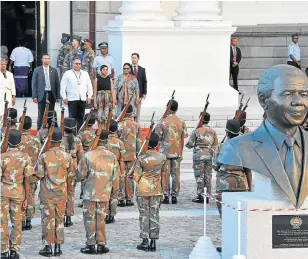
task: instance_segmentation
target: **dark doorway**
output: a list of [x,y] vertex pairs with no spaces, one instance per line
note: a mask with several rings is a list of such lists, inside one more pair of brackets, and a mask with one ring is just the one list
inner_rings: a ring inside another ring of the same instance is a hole
[[[42,53],[47,52],[46,35],[46,24],[47,18],[46,11],[47,3],[45,0],[42,7],[39,0],[38,2],[32,1],[1,1],[1,51],[3,56],[2,50],[7,50],[7,58],[9,59],[11,53],[14,48],[17,47],[20,40],[25,40],[27,43],[27,47],[33,52],[34,61],[32,64],[32,72],[36,66],[40,66],[40,57]],[[31,72],[29,78],[29,85],[27,97],[32,97],[31,88]],[[44,16],[40,15],[43,9]]]

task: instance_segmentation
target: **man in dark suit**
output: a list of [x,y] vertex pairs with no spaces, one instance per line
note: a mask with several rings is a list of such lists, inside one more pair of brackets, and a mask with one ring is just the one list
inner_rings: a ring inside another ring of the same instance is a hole
[[267,119],[253,132],[227,141],[221,150],[217,160],[223,169],[232,166],[238,166],[249,169],[265,176],[271,179],[273,184],[278,185],[296,208],[300,208],[308,194],[308,132],[304,131],[300,126],[303,122],[306,116],[308,108],[308,80],[304,73],[295,67],[287,65],[277,65],[268,69],[259,80],[257,92],[258,94],[259,102],[267,114]]
[[55,102],[59,102],[60,98],[60,85],[58,73],[56,68],[50,66],[50,55],[46,54],[42,56],[42,61],[43,65],[36,68],[33,73],[32,82],[32,97],[34,102],[38,104],[38,114],[37,129],[39,130],[41,127],[44,112],[46,101],[46,95],[48,92],[48,99],[50,103],[49,106],[49,110],[54,110]]
[[133,74],[137,78],[139,86],[139,96],[140,100],[138,104],[137,105],[137,113],[136,120],[138,123],[140,119],[141,103],[143,102],[141,101],[146,99],[147,91],[147,81],[145,68],[142,67],[138,65],[139,59],[140,57],[138,53],[133,53],[131,56],[132,61],[132,65],[131,74]]
[[233,84],[233,88],[237,90],[238,92],[238,80],[239,68],[239,64],[241,60],[241,51],[237,46],[238,42],[238,38],[233,38],[231,39],[230,54],[230,77],[232,74]]

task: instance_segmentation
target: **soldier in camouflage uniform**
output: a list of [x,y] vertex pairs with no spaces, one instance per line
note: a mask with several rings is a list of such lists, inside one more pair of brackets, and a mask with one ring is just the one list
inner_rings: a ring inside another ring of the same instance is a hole
[[170,112],[167,117],[158,123],[155,129],[155,131],[158,135],[160,139],[159,150],[166,155],[169,165],[169,169],[166,173],[166,183],[164,196],[165,196],[163,203],[165,204],[169,204],[170,189],[170,175],[172,179],[172,188],[171,192],[172,200],[172,204],[177,204],[177,196],[179,195],[180,187],[180,163],[182,159],[182,155],[184,144],[184,139],[188,136],[185,122],[183,121],[175,114],[178,108],[178,103],[173,99],[171,107]]
[[[29,177],[34,174],[34,170],[32,166],[31,158],[26,154],[20,151],[18,148],[21,142],[21,134],[18,130],[12,129],[9,134],[8,142],[9,148],[7,152],[1,154],[0,165],[1,189],[1,211],[0,215],[1,249],[1,259],[10,259],[8,258],[16,259],[20,258],[18,252],[20,248],[22,233],[22,211],[27,208],[29,195],[30,183]],[[10,234],[8,223],[10,217],[12,225],[11,232]]]
[[[83,205],[83,215],[87,241],[86,242],[86,247],[81,249],[81,252],[87,254],[94,254],[96,253],[101,254],[110,252],[106,245],[106,238],[105,219],[110,195],[115,199],[117,198],[118,188],[119,167],[116,156],[111,152],[107,150],[105,146],[108,138],[108,132],[103,130],[100,136],[98,147],[94,150],[87,152],[82,158],[78,166],[77,179],[79,181],[85,181]],[[97,250],[94,248],[97,243]]]
[[73,69],[73,64],[75,60],[76,59],[80,59],[81,54],[82,56],[82,50],[81,52],[80,45],[81,37],[76,35],[73,35],[73,41],[72,43],[73,47],[71,51],[66,55],[63,64],[63,73],[71,69]]
[[88,39],[85,39],[84,42],[84,50],[81,55],[80,60],[81,58],[81,69],[89,73],[90,78],[92,79],[93,77],[93,73],[92,66],[96,55],[92,48],[94,42]]
[[[155,150],[155,148],[158,144],[159,137],[156,133],[152,133],[149,140],[148,151],[137,159],[136,166],[134,170],[134,179],[137,184],[136,193],[139,212],[140,232],[140,237],[143,240],[141,244],[137,246],[137,250],[152,251],[156,251],[156,240],[159,239],[159,232],[160,226],[159,221],[159,211],[163,195],[166,177],[166,173],[168,169],[168,163],[165,155]],[[148,238],[152,239],[149,247]]]
[[[48,110],[47,121],[47,127],[43,128],[42,126],[41,128],[38,132],[37,135],[41,144],[42,145],[43,145],[48,135],[48,132],[51,125],[53,116],[54,116],[55,119],[57,119],[57,115],[55,111],[51,110],[49,112]],[[55,127],[58,127],[57,121],[55,124]]]
[[245,126],[246,120],[246,112],[244,112],[241,116],[239,120],[240,124],[240,135],[242,135],[250,133],[252,131],[247,127]]
[[[210,120],[210,114],[206,113],[204,117],[203,124],[201,127],[193,130],[187,143],[186,146],[188,149],[194,148],[193,153],[193,164],[194,174],[197,184],[197,197],[191,201],[198,203],[204,203],[204,199],[203,197],[204,191],[204,187],[208,188],[207,189],[207,193],[211,194],[211,190],[212,170],[212,158],[215,152],[215,148],[216,148],[218,144],[218,140],[216,132],[211,128],[208,124]],[[208,197],[206,200],[208,204]]]
[[[21,143],[19,146],[19,150],[29,155],[31,159],[32,165],[36,165],[37,157],[41,149],[41,145],[39,140],[38,137],[32,135],[29,130],[31,129],[32,125],[32,120],[29,116],[25,116],[22,135],[21,136]],[[30,189],[28,199],[28,205],[26,210],[23,214],[23,230],[30,230],[32,229],[31,220],[34,216],[35,214],[35,192],[37,188],[37,181],[38,179],[34,176],[30,176],[29,181],[30,179]]]
[[[236,192],[247,191],[249,188],[247,176],[250,170],[241,167],[229,165],[222,165],[216,162],[219,155],[219,151],[223,147],[223,143],[218,150],[213,160],[213,169],[217,172],[216,177],[216,184],[217,200],[221,200],[222,192]],[[228,120],[226,126],[227,141],[232,138],[239,136],[240,130],[240,124],[237,120],[233,119],[234,120]],[[217,202],[217,206],[220,216],[222,211],[221,208],[221,203]]]
[[61,41],[62,45],[60,49],[59,48],[59,53],[57,57],[57,68],[59,69],[60,79],[60,81],[62,77],[64,72],[63,71],[63,63],[66,55],[68,54],[69,50],[67,47],[66,43],[69,41],[70,35],[65,33],[62,33],[62,36]]
[[[132,115],[133,111],[133,107],[129,104],[124,120],[119,123],[118,132],[119,137],[123,141],[125,148],[126,153],[123,159],[125,166],[125,173],[120,176],[119,185],[119,206],[123,207],[124,206],[133,206],[134,204],[132,200],[134,196],[134,186],[133,175],[128,175],[128,174],[136,159],[136,155],[139,151],[141,147],[141,128],[139,124],[133,120]],[[122,106],[122,111],[124,108]]]
[[[93,126],[95,123],[95,116],[96,115],[92,114],[87,126],[85,127],[83,131],[79,132],[79,133],[77,136],[81,141],[83,147],[83,151],[86,152],[88,152],[91,147],[96,135],[95,128],[94,130]],[[83,199],[83,183],[81,183],[81,188],[80,199]],[[85,122],[89,114],[87,112],[84,117],[84,122]],[[81,203],[77,205],[79,206],[77,207],[82,207],[82,203]]]
[[66,153],[70,154],[73,160],[73,165],[74,169],[73,172],[73,176],[70,180],[70,186],[68,186],[67,200],[66,209],[66,219],[64,225],[65,227],[69,227],[73,225],[73,223],[71,220],[71,216],[74,216],[74,199],[76,183],[76,173],[78,164],[81,159],[83,155],[83,147],[80,139],[74,136],[74,134],[76,131],[76,120],[72,118],[65,118],[64,121],[64,137],[63,135],[61,146],[65,148]]
[[70,155],[66,153],[60,145],[62,138],[62,134],[60,128],[55,128],[52,137],[52,147],[38,158],[36,170],[36,175],[40,180],[40,191],[39,195],[40,199],[42,233],[42,240],[46,246],[38,252],[40,255],[48,257],[52,256],[52,243],[55,243],[54,252],[54,256],[60,256],[62,253],[60,245],[64,243],[64,219],[67,197],[67,193],[72,180],[75,176],[73,161]]
[[[110,132],[107,144],[106,146],[108,150],[115,154],[120,167],[120,173],[119,178],[120,176],[123,180],[124,178],[124,170],[125,172],[124,158],[126,153],[124,144],[118,137],[117,132],[118,128],[118,124],[116,121],[112,120],[110,123],[109,132]],[[116,210],[118,202],[118,199],[113,199],[111,196],[109,203],[109,209],[106,218],[106,222],[107,224],[116,222],[115,221],[114,217],[116,214]],[[122,193],[122,196],[124,196],[124,193]]]

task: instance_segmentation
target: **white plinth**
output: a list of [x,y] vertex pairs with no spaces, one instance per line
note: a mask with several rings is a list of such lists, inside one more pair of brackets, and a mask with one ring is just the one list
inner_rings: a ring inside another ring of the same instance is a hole
[[[241,254],[245,255],[248,259],[291,259],[289,258],[303,259],[307,259],[307,248],[294,248],[290,249],[286,248],[282,249],[272,248],[272,215],[307,215],[308,211],[293,211],[275,212],[271,211],[269,212],[242,212],[241,217],[241,245],[242,249]],[[242,208],[247,210],[256,209],[285,209],[294,207],[282,190],[268,178],[262,176],[256,173],[254,176],[255,192],[248,193],[223,193],[223,201],[237,208],[237,201],[242,201]],[[222,259],[230,259],[233,255],[237,253],[237,211],[231,209],[227,207],[223,206],[222,223]],[[308,208],[308,200],[306,200],[301,208]]]
[[144,107],[165,107],[170,97],[173,90],[176,90],[175,99],[179,102],[181,107],[200,107],[204,106],[207,94],[210,93],[210,107],[237,107],[238,96],[237,92],[229,86],[230,35],[234,32],[236,28],[232,27],[230,23],[217,21],[211,21],[190,27],[175,27],[172,21],[110,21],[109,26],[103,28],[108,32],[109,50],[110,54],[117,60],[115,69],[118,76],[122,71],[122,65],[126,62],[131,62],[131,55],[134,51],[140,54],[140,65],[146,68],[148,84],[148,93],[147,98],[143,104]]

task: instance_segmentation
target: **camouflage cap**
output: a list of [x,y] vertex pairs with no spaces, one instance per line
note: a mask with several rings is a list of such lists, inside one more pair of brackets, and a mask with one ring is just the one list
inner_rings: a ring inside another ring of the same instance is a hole
[[9,108],[8,117],[9,117],[13,120],[17,118],[17,110],[14,108]]
[[52,136],[52,142],[61,142],[62,140],[62,134],[61,129],[57,127],[57,129],[55,126]]
[[149,147],[151,148],[155,148],[158,144],[159,140],[159,137],[156,133],[152,133],[150,137],[149,143]]
[[111,120],[109,130],[111,132],[116,132],[118,129],[118,124],[115,120]]
[[82,38],[83,37],[76,35],[72,35],[72,39],[75,40],[76,40],[80,42]]
[[18,146],[21,142],[21,132],[15,129],[11,129],[9,133],[8,142],[9,145],[13,147]]

